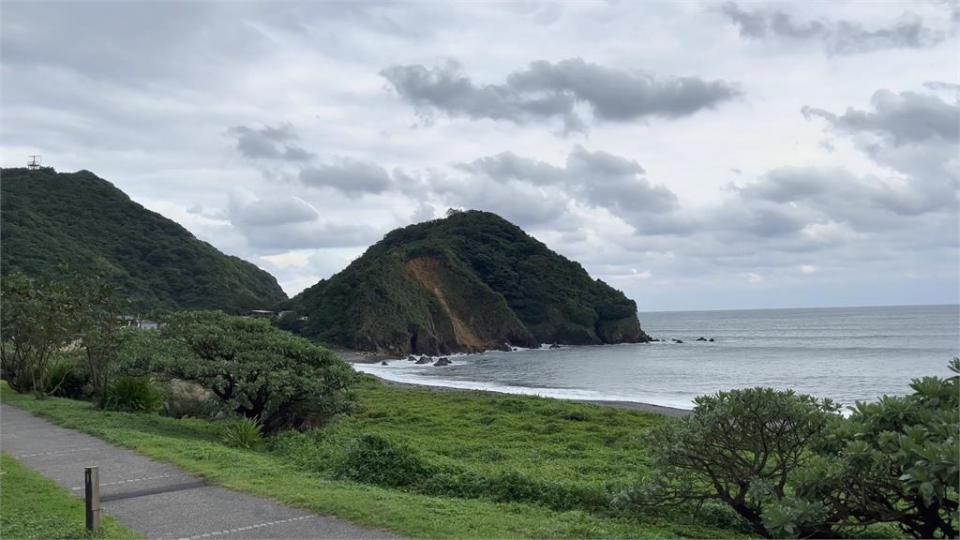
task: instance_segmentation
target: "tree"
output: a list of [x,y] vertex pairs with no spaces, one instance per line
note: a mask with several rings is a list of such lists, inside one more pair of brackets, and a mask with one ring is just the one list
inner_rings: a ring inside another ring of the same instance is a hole
[[[832,403],[807,396],[761,388],[733,391],[697,398],[693,415],[659,428],[649,435],[657,474],[619,497],[620,502],[642,506],[717,499],[727,504],[762,537],[837,537],[854,529],[882,523],[895,523],[904,533],[919,538],[952,538],[958,535],[958,488],[960,484],[960,374],[950,378],[928,377],[911,381],[912,394],[900,397],[884,396],[874,403],[857,403],[846,420]],[[953,359],[951,370],[960,373],[960,359]]]
[[90,380],[98,406],[102,408],[106,405],[107,393],[117,358],[119,349],[127,333],[124,329],[122,317],[126,315],[128,303],[120,299],[115,293],[115,288],[104,279],[96,278],[77,278],[74,282],[72,289],[77,308],[76,310],[79,335],[85,351],[85,358]]
[[792,474],[806,465],[815,456],[808,450],[813,446],[828,443],[831,424],[839,419],[838,407],[828,400],[818,400],[810,396],[763,387],[724,392],[695,398],[696,407],[692,415],[664,425],[649,434],[657,475],[627,497],[642,505],[653,505],[716,499],[728,505],[749,524],[755,533],[765,537],[781,534],[794,534],[806,537],[831,534],[830,528],[823,525],[828,510],[815,505],[790,510],[802,513],[799,527],[794,530],[772,530],[764,520],[769,512],[783,512],[790,501],[788,485]]
[[0,327],[2,331],[0,338],[0,365],[3,375],[13,389],[19,392],[33,391],[42,394],[47,390],[50,358],[57,351],[71,343],[76,337],[75,317],[76,304],[67,286],[62,283],[46,280],[34,281],[19,273],[12,273],[3,277],[0,287]]
[[[917,538],[954,538],[958,536],[958,488],[960,481],[960,374],[950,378],[928,377],[911,381],[912,394],[900,397],[885,396],[873,403],[857,403],[849,419],[839,427],[842,431],[838,437],[846,442],[838,451],[827,454],[817,469],[797,479],[795,496],[809,501],[818,500],[830,505],[837,516],[859,524],[894,523],[905,533]],[[960,373],[960,360],[954,358],[950,368],[956,373]]]
[[302,428],[319,418],[324,418],[348,410],[351,403],[349,388],[355,377],[353,370],[332,352],[274,327],[269,322],[225,315],[220,312],[185,312],[172,315],[166,321],[159,335],[173,348],[188,351],[189,355],[163,354],[157,367],[168,376],[196,382],[208,389],[237,413],[260,423],[267,434],[288,428]]

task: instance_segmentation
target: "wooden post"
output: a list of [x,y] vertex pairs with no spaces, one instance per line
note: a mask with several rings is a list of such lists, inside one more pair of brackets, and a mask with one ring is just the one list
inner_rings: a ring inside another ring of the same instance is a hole
[[89,531],[95,531],[99,529],[101,515],[99,481],[99,471],[97,466],[85,468],[84,482],[85,488],[85,499],[86,529]]

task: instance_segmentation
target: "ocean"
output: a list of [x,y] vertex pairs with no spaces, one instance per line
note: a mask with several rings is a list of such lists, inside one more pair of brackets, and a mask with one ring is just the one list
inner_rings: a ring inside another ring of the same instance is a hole
[[[388,365],[358,364],[354,368],[389,380],[417,384],[538,395],[568,399],[632,401],[690,409],[696,396],[729,389],[758,386],[790,389],[850,405],[859,400],[873,401],[883,394],[900,395],[909,393],[910,379],[930,375],[949,376],[948,361],[960,353],[960,305],[912,306],[639,313],[641,325],[650,336],[666,340],[658,343],[548,348],[451,356],[451,366],[416,365],[404,359],[388,361]],[[713,338],[713,342],[696,341],[698,337]]]

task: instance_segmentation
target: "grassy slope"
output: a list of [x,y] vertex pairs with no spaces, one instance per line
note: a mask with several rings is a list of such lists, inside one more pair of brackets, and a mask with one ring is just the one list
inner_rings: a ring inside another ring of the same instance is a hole
[[[88,538],[85,527],[83,502],[53,482],[26,468],[15,459],[6,455],[0,455],[0,537],[7,539],[35,538],[40,539]],[[109,516],[105,516],[97,538],[138,538],[135,534]]]
[[[643,459],[637,436],[661,417],[530,397],[504,397],[485,394],[439,393],[392,389],[367,380],[358,391],[363,410],[331,427],[310,435],[292,435],[275,443],[272,450],[258,452],[227,448],[218,441],[219,426],[215,422],[97,411],[87,403],[58,399],[37,400],[2,389],[2,401],[38,413],[64,426],[81,430],[163,461],[173,463],[226,487],[270,497],[288,504],[417,537],[720,537],[737,535],[732,531],[654,518],[638,520],[582,510],[558,511],[537,504],[496,502],[490,498],[453,498],[337,480],[331,471],[344,447],[359,433],[379,433],[404,441],[430,463],[457,465],[479,475],[509,471],[541,481],[566,485],[603,483],[605,478],[623,482],[643,470]],[[299,444],[306,438],[312,439],[310,445]]]

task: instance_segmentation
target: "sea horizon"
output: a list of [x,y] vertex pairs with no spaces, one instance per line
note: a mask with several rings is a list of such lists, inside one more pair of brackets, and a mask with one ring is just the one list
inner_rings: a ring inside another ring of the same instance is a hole
[[651,314],[664,313],[691,313],[729,311],[767,311],[790,310],[817,310],[871,308],[901,308],[946,307],[955,307],[960,309],[960,303],[951,303],[929,303],[907,304],[872,304],[848,305],[804,306],[770,307],[722,308],[677,309],[638,310],[638,314],[651,313]]

